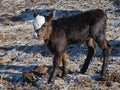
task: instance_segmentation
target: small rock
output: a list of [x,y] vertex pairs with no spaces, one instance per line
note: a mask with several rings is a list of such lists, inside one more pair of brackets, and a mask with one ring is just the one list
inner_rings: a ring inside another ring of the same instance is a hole
[[67,67],[69,72],[71,73],[74,72],[75,68],[74,70],[74,66],[70,66],[70,65]]
[[3,19],[0,18],[0,22],[3,22]]
[[26,35],[25,40],[31,40],[33,38],[31,36],[27,36]]
[[38,80],[37,79],[34,73],[30,72],[25,72],[24,74],[25,78],[25,82],[26,81],[30,83],[34,83]]
[[5,50],[0,50],[0,57],[2,57],[6,54]]
[[109,76],[105,79],[109,82],[111,81],[115,82],[119,82],[120,84],[120,75],[117,73],[113,72],[109,72],[108,75]]
[[39,74],[46,74],[47,73],[49,68],[45,65],[42,65],[35,69],[35,73],[36,72]]
[[22,87],[17,87],[16,90],[23,90]]
[[86,77],[84,81],[85,81],[85,83],[86,87],[90,87],[92,81],[90,77]]
[[108,87],[112,86],[112,82],[106,82],[106,86]]
[[1,34],[0,35],[0,40],[6,41],[9,40],[9,35],[4,33],[3,33]]
[[56,86],[59,86],[59,88],[65,88],[67,84],[65,82],[63,79],[59,78],[60,79],[56,79],[54,83]]
[[6,63],[7,62],[11,61],[11,58],[7,57],[0,57],[0,65],[2,65]]

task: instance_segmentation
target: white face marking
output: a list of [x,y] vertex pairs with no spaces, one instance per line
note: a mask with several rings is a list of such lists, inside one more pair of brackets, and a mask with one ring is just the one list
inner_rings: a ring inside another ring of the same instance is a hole
[[43,16],[37,15],[34,20],[33,22],[35,30],[40,29],[45,22],[45,17]]

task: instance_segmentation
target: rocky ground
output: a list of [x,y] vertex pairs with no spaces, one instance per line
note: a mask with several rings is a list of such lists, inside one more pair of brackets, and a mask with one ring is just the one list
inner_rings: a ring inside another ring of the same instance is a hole
[[[120,0],[1,0],[0,3],[0,90],[120,90]],[[112,46],[112,50],[111,55],[109,60],[108,73],[108,77],[105,81],[100,80],[100,78],[99,74],[101,69],[102,63],[102,56],[101,51],[98,47],[98,49],[85,75],[83,75],[79,73],[80,69],[82,66],[87,53],[87,48],[85,44],[85,43],[81,46],[77,46],[73,45],[69,46],[67,50],[68,56],[67,54],[66,59],[68,62],[68,68],[69,72],[68,76],[64,80],[60,78],[61,73],[61,69],[60,68],[59,73],[56,79],[54,84],[48,84],[47,81],[49,77],[50,73],[52,69],[52,60],[53,56],[50,52],[45,46],[43,41],[39,41],[35,39],[32,37],[33,27],[32,23],[33,19],[33,10],[36,9],[38,13],[44,15],[48,15],[51,11],[51,9],[56,9],[56,14],[55,18],[59,18],[72,15],[77,13],[81,13],[79,12],[82,11],[93,9],[97,9],[95,8],[100,8],[106,11],[107,17],[108,15],[107,24],[107,29],[106,33],[107,39]]]

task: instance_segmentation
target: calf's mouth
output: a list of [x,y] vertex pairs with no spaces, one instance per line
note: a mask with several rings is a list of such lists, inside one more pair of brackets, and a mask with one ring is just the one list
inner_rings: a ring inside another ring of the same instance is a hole
[[33,36],[34,38],[39,39],[39,35],[35,32],[34,31]]

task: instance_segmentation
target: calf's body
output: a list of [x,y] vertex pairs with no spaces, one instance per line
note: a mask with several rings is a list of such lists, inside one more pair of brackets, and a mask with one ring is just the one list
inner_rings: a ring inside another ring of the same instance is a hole
[[[98,9],[92,10],[84,12],[83,13],[68,17],[62,18],[55,20],[53,20],[54,15],[52,12],[49,17],[45,17],[45,22],[42,26],[41,28],[35,30],[35,34],[38,39],[43,38],[47,47],[54,53],[53,66],[53,70],[48,81],[49,82],[54,82],[57,72],[58,68],[62,61],[63,66],[63,70],[62,77],[66,76],[67,74],[66,62],[65,58],[66,50],[67,46],[73,44],[77,44],[81,45],[82,43],[86,42],[88,47],[88,53],[84,64],[80,72],[83,73],[85,73],[88,67],[90,61],[95,52],[96,48],[96,43],[99,45],[102,50],[103,54],[103,63],[101,73],[101,75],[105,75],[108,63],[108,60],[110,52],[110,46],[107,41],[105,36],[105,32],[107,24],[106,21],[107,17],[103,10]],[[34,16],[36,17],[37,15],[35,12]]]

